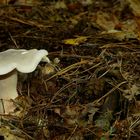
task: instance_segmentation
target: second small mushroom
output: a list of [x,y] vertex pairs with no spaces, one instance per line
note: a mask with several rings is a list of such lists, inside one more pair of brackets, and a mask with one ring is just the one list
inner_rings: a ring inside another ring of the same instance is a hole
[[4,113],[7,114],[14,111],[14,109],[13,111],[14,106],[12,101],[9,100],[14,99],[18,96],[17,89],[17,73],[18,71],[22,73],[29,73],[34,71],[41,60],[43,59],[47,62],[49,63],[50,62],[47,56],[48,54],[49,53],[45,50],[41,50],[33,49],[29,50],[21,49],[18,50],[14,49],[9,49],[9,50],[2,52],[0,52],[0,97],[1,101],[0,106],[0,113]]

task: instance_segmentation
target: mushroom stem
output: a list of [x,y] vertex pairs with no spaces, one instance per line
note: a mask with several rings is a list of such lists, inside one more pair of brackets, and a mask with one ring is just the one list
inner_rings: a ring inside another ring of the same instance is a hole
[[0,106],[0,113],[4,113],[7,114],[11,112],[11,110],[12,112],[14,107],[15,109],[13,102],[12,103],[11,99],[15,99],[18,95],[17,91],[16,87],[17,89],[17,72],[18,71],[14,70],[13,71],[7,74],[3,75],[0,76],[0,97],[1,101]]

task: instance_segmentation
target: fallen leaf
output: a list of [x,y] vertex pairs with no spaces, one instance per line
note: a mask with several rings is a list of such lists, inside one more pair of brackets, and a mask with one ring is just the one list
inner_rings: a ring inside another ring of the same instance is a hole
[[55,3],[54,7],[57,9],[67,9],[67,7],[64,1],[59,1]]
[[86,39],[89,37],[85,36],[80,36],[74,39],[69,39],[63,40],[64,45],[65,44],[72,45],[76,46],[79,45],[79,44],[84,42],[88,40]]
[[26,140],[23,138],[21,138],[15,135],[14,136],[14,131],[12,134],[12,129],[11,131],[9,127],[1,127],[0,130],[0,135],[4,137],[4,140]]
[[136,16],[140,16],[140,1],[138,0],[127,0],[128,4],[129,2],[130,8],[131,8],[134,15]]
[[119,21],[116,16],[111,13],[107,13],[100,11],[98,12],[97,13],[96,21],[97,25],[98,25],[105,31],[114,30],[117,24],[118,26],[119,22]]
[[124,90],[124,94],[123,94],[125,98],[127,98],[130,102],[133,98],[134,99],[135,96],[140,94],[140,90],[138,86],[134,85],[132,85],[132,87],[130,89]]

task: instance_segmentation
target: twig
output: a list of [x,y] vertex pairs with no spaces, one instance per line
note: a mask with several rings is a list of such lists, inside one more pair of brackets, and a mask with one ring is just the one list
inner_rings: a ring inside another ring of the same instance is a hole
[[48,81],[53,78],[57,76],[63,75],[65,73],[73,69],[82,64],[86,64],[88,61],[87,60],[83,60],[83,61],[78,62],[71,65],[59,71],[55,74],[49,78],[45,80],[45,82]]
[[97,103],[98,103],[102,100],[108,96],[114,91],[120,87],[122,85],[126,83],[127,83],[127,81],[123,81],[125,82],[122,82],[117,85],[108,92],[103,96],[99,99],[98,99],[93,102],[94,104]]

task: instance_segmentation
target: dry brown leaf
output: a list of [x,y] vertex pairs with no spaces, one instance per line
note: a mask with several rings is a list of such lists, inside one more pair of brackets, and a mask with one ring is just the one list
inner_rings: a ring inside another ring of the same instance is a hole
[[138,0],[125,0],[130,4],[130,8],[131,8],[134,15],[136,16],[140,16],[140,1]]
[[97,13],[96,17],[97,15],[96,19],[97,17],[96,22],[103,30],[107,31],[112,30],[114,30],[116,26],[117,25],[119,24],[119,21],[115,15],[109,13],[105,13],[105,12],[100,11],[98,12]]
[[113,30],[115,29],[111,30],[105,31],[102,32],[103,36],[105,34],[109,35],[113,38],[118,39],[116,40],[122,41],[124,39],[137,39],[139,35],[138,25],[135,20],[132,19],[130,20],[131,19],[127,20],[121,23],[121,30],[115,30],[117,29]]
[[134,84],[135,85],[132,85],[130,89],[124,90],[124,94],[123,94],[125,98],[126,98],[131,101],[131,100],[135,98],[135,96],[140,94],[140,88]]
[[0,130],[0,135],[3,136],[4,136],[4,140],[26,140],[23,138],[19,137],[15,135],[14,134],[10,129],[9,127],[1,127]]

